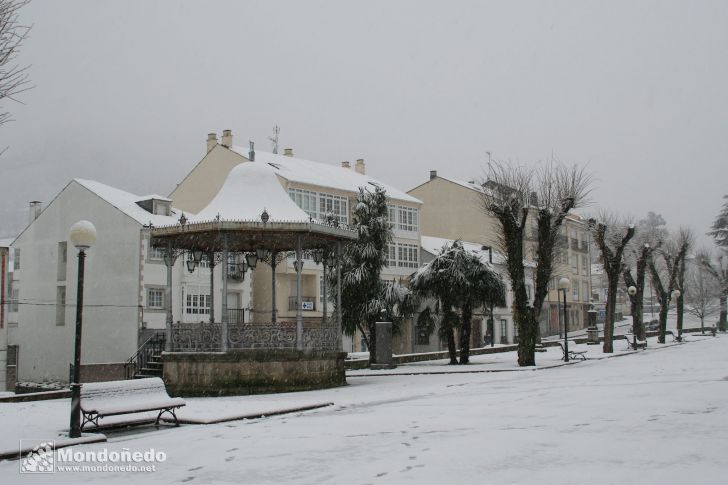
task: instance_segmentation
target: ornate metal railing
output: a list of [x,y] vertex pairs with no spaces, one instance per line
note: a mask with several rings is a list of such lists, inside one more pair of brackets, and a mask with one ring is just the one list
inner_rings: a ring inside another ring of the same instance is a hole
[[[277,323],[227,323],[227,349],[296,349],[296,322],[281,322]],[[222,323],[177,323],[172,325],[171,351],[176,352],[216,352],[222,350]],[[304,322],[303,331],[303,348],[307,350],[339,350],[341,345],[336,326],[332,323]]]

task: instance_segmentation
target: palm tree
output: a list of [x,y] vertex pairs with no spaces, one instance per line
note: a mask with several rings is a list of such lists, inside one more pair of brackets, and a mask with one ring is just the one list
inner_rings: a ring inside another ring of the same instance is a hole
[[464,249],[462,242],[458,240],[449,245],[445,245],[431,262],[421,268],[412,278],[412,289],[418,297],[436,299],[434,312],[429,306],[421,313],[418,323],[421,327],[431,327],[432,314],[440,315],[440,338],[447,340],[450,359],[450,364],[458,364],[455,337],[455,328],[459,327],[460,331],[461,364],[467,364],[469,360],[469,347],[473,309],[485,304],[504,305],[505,295],[505,287],[499,275],[495,272],[475,254]]

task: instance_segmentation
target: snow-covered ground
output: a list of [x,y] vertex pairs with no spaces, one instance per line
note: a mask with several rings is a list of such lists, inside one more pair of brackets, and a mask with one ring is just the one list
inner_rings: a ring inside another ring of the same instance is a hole
[[[728,337],[694,337],[688,342],[607,359],[595,360],[533,372],[506,372],[349,378],[348,387],[304,393],[189,401],[213,411],[258,407],[267,400],[279,405],[332,401],[336,405],[313,411],[258,420],[175,428],[142,428],[132,433],[110,434],[108,443],[79,446],[76,450],[142,451],[151,447],[166,452],[167,460],[148,473],[56,473],[55,483],[230,483],[347,483],[446,483],[456,480],[468,483],[619,484],[724,483],[728,460],[725,450],[728,432]],[[22,404],[3,404],[0,424],[5,435],[12,420],[39,423],[59,429],[66,424],[67,400]],[[17,461],[0,462],[2,483],[47,483],[48,475],[19,475]],[[21,426],[21,437],[45,438],[33,433]]]

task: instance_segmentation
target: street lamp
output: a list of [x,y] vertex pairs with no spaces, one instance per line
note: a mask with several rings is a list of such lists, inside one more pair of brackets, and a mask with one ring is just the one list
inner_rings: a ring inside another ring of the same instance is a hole
[[568,338],[568,318],[566,298],[567,292],[570,287],[570,281],[567,277],[563,277],[559,280],[558,287],[558,291],[563,292],[563,302],[564,324],[564,361],[569,363]]
[[96,228],[90,221],[82,220],[75,223],[70,229],[69,238],[71,242],[78,250],[78,270],[75,339],[73,373],[73,383],[71,383],[71,410],[69,438],[77,438],[81,436],[80,383],[81,344],[82,336],[82,320],[84,273],[84,267],[86,252],[96,241]]

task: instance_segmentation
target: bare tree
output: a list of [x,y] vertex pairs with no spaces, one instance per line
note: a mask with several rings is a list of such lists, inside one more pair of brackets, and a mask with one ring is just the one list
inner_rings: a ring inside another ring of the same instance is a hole
[[[648,262],[652,283],[660,303],[658,343],[665,343],[665,337],[668,308],[678,283],[678,276],[683,258],[685,258],[692,241],[692,236],[689,230],[681,229],[676,239],[666,242]],[[679,333],[678,338],[682,337]]]
[[688,256],[687,253],[692,247],[694,243],[694,236],[691,230],[687,229],[681,229],[678,242],[680,244],[684,244],[686,252],[678,263],[678,267],[676,281],[676,287],[679,291],[676,304],[678,337],[681,338],[684,320],[684,307],[685,297],[687,289],[686,284],[686,261]]
[[598,220],[589,219],[589,226],[594,236],[594,240],[601,253],[602,264],[608,280],[608,289],[606,305],[606,315],[604,327],[603,353],[613,353],[613,340],[616,300],[620,276],[623,272],[624,268],[623,256],[625,249],[635,233],[635,227],[633,223],[626,221],[622,221],[615,214],[601,213]]
[[[648,261],[652,258],[652,254],[654,249],[649,243],[645,242],[639,248],[635,247],[633,250],[633,265],[626,264],[623,269],[623,277],[625,285],[629,288],[634,287],[636,292],[632,295],[628,290],[628,295],[630,299],[633,324],[633,332],[639,340],[644,340],[646,336],[643,318],[643,312],[645,281]],[[632,265],[636,274],[632,275]]]
[[701,333],[704,333],[704,322],[705,318],[718,312],[719,307],[718,300],[720,292],[718,281],[707,269],[702,263],[703,260],[710,260],[710,255],[704,250],[698,253],[695,259],[695,263],[689,267],[687,277],[687,286],[685,294],[685,311],[701,320]]
[[698,256],[701,264],[716,280],[719,286],[719,291],[720,313],[718,325],[720,331],[726,332],[726,318],[728,311],[728,253],[723,252],[716,257],[712,257],[707,253],[703,253]]
[[[30,89],[29,82],[28,66],[21,66],[15,62],[18,53],[23,42],[27,37],[31,26],[25,26],[19,23],[17,11],[31,0],[0,0],[0,103],[7,99],[18,102],[15,96],[24,91]],[[11,121],[11,114],[0,107],[0,125]]]
[[[548,293],[548,283],[552,276],[554,251],[558,238],[559,229],[569,211],[584,204],[590,190],[591,176],[576,165],[568,167],[552,161],[536,169],[504,163],[492,163],[488,180],[483,183],[481,206],[486,213],[496,218],[500,226],[500,246],[506,257],[506,265],[514,297],[513,302],[514,321],[519,330],[518,361],[520,366],[535,366],[535,346],[537,341],[539,320],[543,304]],[[526,249],[524,245],[524,238],[529,218],[535,218],[536,244],[533,249],[536,266],[533,302],[529,301],[525,283],[526,273],[525,269]]]

